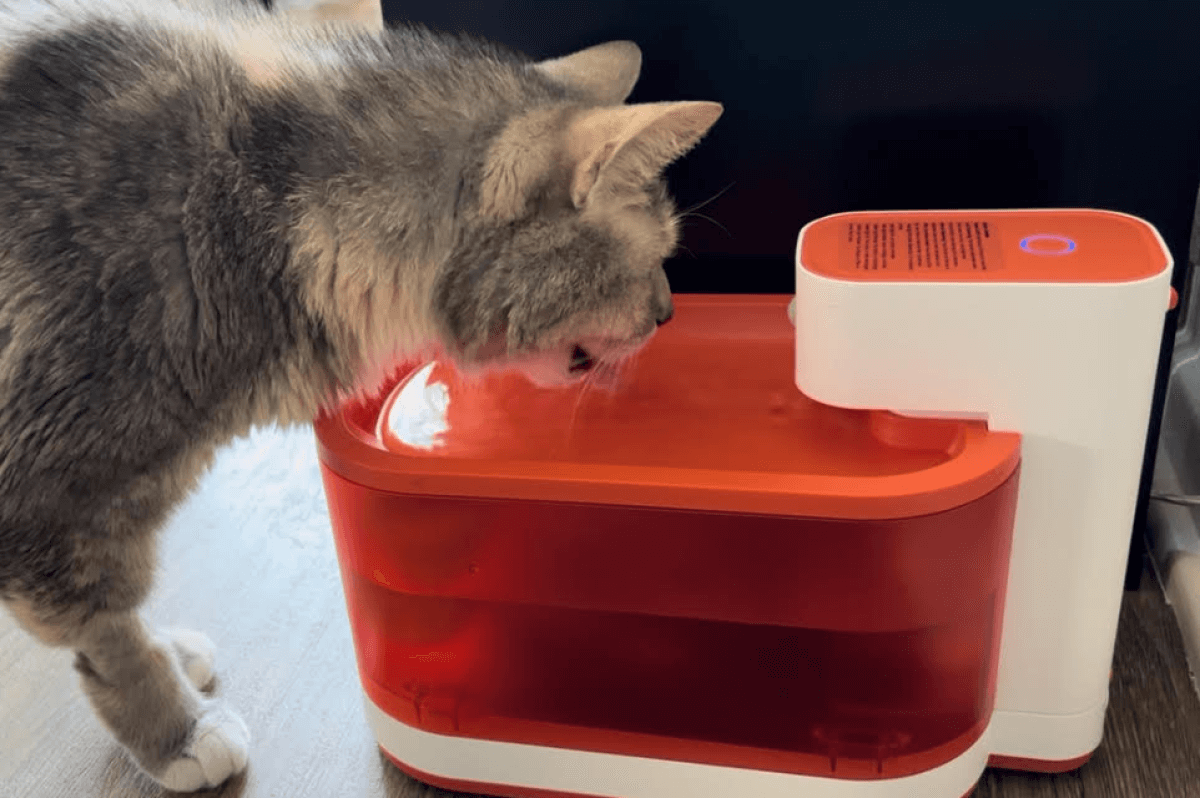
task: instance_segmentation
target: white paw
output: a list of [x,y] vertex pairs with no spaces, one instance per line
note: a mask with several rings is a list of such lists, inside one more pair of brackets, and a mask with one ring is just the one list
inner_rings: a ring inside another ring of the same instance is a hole
[[166,630],[165,635],[173,649],[187,678],[198,689],[204,690],[212,685],[215,677],[214,667],[216,647],[210,638],[203,633],[186,630]]
[[169,764],[156,779],[167,789],[180,792],[189,792],[218,786],[234,775],[244,771],[248,761],[249,732],[245,724],[237,715],[220,707],[210,707],[197,722],[190,738],[181,755]]

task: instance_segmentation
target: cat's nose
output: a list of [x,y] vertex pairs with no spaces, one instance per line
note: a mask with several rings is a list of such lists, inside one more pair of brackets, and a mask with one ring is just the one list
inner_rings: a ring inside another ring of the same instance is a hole
[[672,319],[674,314],[674,309],[672,300],[668,297],[665,301],[658,303],[655,309],[654,314],[656,325],[660,327],[664,325]]
[[671,290],[665,272],[660,269],[652,277],[652,286],[650,304],[651,315],[654,319],[657,326],[661,327],[672,319],[674,312]]

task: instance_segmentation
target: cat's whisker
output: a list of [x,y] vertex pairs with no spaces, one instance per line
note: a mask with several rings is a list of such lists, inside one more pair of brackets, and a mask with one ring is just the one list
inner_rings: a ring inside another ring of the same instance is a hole
[[588,372],[582,380],[580,390],[577,392],[570,417],[568,421],[567,438],[567,444],[569,448],[574,442],[575,431],[580,411],[586,399],[588,394],[594,387],[596,368]]
[[712,203],[735,185],[735,181],[729,184],[714,195],[708,199],[692,207],[681,212],[680,216],[686,216]]
[[691,218],[697,218],[705,220],[715,225],[732,238],[733,237],[729,230],[723,225],[711,217],[706,215],[693,212],[689,212],[680,216],[681,221]]
[[620,366],[620,379],[623,384],[627,382],[631,377],[635,370],[636,365],[642,354],[642,350],[640,350],[623,360]]

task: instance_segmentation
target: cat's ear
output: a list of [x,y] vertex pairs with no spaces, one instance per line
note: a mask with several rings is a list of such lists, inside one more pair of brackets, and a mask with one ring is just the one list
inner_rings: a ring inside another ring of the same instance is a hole
[[613,41],[585,49],[574,54],[540,62],[534,67],[557,82],[564,84],[584,93],[600,105],[619,105],[627,99],[640,75],[642,60],[641,51],[635,43],[628,41]]
[[567,134],[567,151],[571,166],[570,197],[577,208],[583,208],[596,191],[642,187],[675,160],[691,149],[723,113],[723,106],[714,102],[662,102],[593,110],[582,113],[569,127]]
[[301,21],[311,23],[337,22],[354,24],[373,31],[381,31],[384,27],[381,0],[274,0],[272,5],[277,13],[282,13]]

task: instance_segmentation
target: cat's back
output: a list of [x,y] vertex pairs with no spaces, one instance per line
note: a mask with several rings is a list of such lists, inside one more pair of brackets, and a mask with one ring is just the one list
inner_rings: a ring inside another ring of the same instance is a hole
[[[237,189],[240,165],[230,147],[229,120],[245,110],[245,76],[232,56],[231,37],[257,35],[263,43],[288,40],[277,23],[253,11],[169,2],[136,3],[131,0],[44,0],[0,3],[0,431],[0,493],[18,497],[43,493],[52,501],[70,480],[96,485],[125,473],[111,463],[114,451],[126,457],[130,474],[182,448],[215,413],[213,396],[225,375],[205,369],[204,353],[191,357],[217,296],[200,281],[216,273],[202,268],[219,260],[206,248],[213,226],[199,223],[234,208],[228,217],[257,219]],[[20,502],[0,500],[0,527]],[[244,225],[228,231],[232,240],[254,236]],[[219,307],[227,316],[237,308],[226,303]]]
[[[40,305],[21,315],[26,325],[54,320],[53,310],[71,301],[99,276],[84,268],[88,253],[110,260],[119,255],[105,233],[127,237],[153,223],[153,208],[170,212],[178,203],[167,200],[181,190],[171,182],[189,178],[204,125],[220,124],[221,94],[205,86],[220,86],[221,48],[205,27],[218,25],[216,5],[205,7],[172,0],[138,3],[131,0],[0,0],[0,213],[6,220],[0,228],[0,327],[13,325],[14,305]],[[33,341],[37,336],[10,336],[9,345],[0,351],[0,360],[14,358],[12,341]],[[249,28],[256,24],[248,11],[233,11],[229,12]],[[0,393],[5,383],[0,367]]]
[[[337,52],[335,35],[311,27],[306,31],[246,0],[0,0],[0,213],[7,221],[0,228],[0,328],[4,305],[23,293],[37,294],[44,303],[63,304],[71,286],[81,289],[100,276],[81,269],[81,259],[132,264],[151,259],[160,238],[172,238],[180,220],[182,197],[214,162],[234,159],[231,131],[264,107],[301,72],[329,72],[338,58],[319,58],[321,51]],[[46,291],[47,285],[64,288],[62,292]]]

